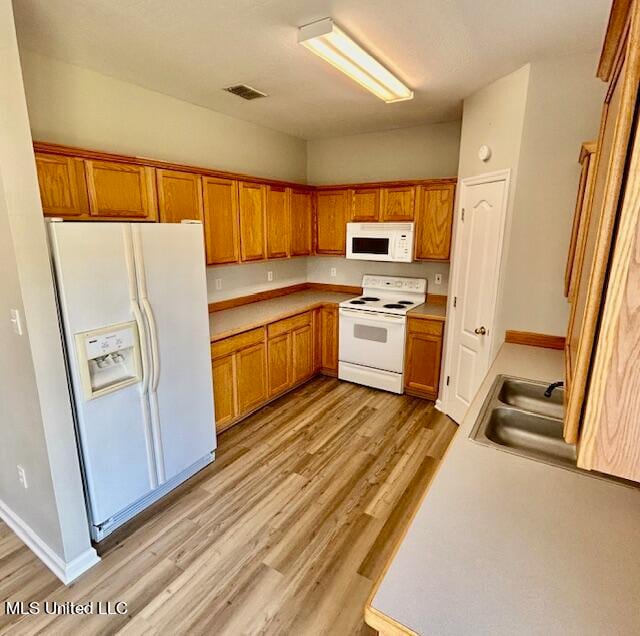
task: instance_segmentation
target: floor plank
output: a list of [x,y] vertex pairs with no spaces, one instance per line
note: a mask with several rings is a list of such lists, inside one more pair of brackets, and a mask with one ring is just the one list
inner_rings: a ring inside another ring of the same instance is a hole
[[[434,409],[433,403],[407,396],[398,396],[328,378],[317,378],[274,402],[220,436],[216,461],[179,491],[109,541],[100,564],[66,589],[0,522],[0,634],[56,633],[109,634],[330,634],[372,636],[363,619],[363,607],[375,581],[393,552],[456,430],[455,424]],[[7,616],[2,610],[4,600],[127,601],[129,611],[126,616]]]

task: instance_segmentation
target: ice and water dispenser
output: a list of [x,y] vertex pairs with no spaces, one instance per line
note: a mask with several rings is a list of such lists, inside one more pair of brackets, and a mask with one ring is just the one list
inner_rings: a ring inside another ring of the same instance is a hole
[[75,335],[79,369],[83,385],[85,399],[90,400],[141,381],[141,371],[139,337],[136,322],[131,322],[101,328],[81,333]]

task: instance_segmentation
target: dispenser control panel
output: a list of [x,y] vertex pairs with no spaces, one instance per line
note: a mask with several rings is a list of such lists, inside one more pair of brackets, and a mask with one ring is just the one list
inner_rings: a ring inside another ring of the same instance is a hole
[[141,381],[141,372],[139,338],[136,322],[129,322],[80,333],[75,335],[79,367],[85,396],[87,400],[130,386]]

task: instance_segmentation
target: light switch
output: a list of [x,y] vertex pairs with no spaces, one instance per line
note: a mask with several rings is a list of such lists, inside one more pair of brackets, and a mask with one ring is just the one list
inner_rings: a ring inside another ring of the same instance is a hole
[[12,324],[12,328],[17,335],[22,336],[23,334],[21,319],[20,313],[18,309],[10,309],[10,320]]

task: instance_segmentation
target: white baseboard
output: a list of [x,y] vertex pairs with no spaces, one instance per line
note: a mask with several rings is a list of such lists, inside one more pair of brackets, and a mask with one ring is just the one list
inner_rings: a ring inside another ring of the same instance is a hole
[[94,548],[90,547],[80,555],[69,562],[65,561],[58,555],[35,533],[32,528],[10,509],[4,502],[0,500],[0,517],[38,558],[67,586],[82,574],[99,562],[100,558]]
[[439,411],[446,414],[444,404],[442,400],[438,399],[437,399],[435,403],[435,408]]

